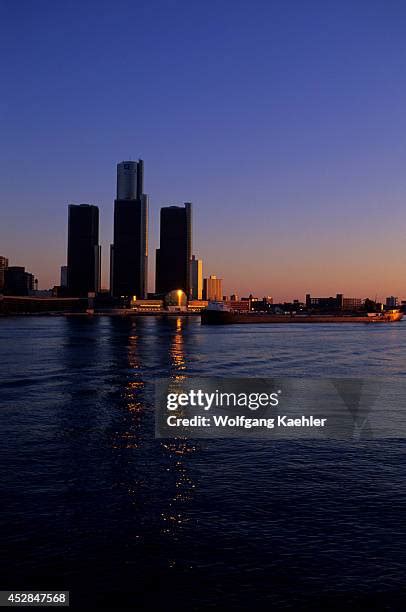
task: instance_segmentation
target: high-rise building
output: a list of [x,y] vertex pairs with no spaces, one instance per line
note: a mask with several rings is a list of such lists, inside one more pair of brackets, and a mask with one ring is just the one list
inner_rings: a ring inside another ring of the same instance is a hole
[[8,267],[8,260],[5,256],[0,256],[0,292],[3,290],[4,286],[5,275],[5,271]]
[[111,248],[110,271],[110,289],[113,296],[118,297],[145,298],[147,294],[148,224],[148,196],[143,193],[143,160],[137,161],[123,161],[117,165],[117,195],[114,205],[114,236]]
[[99,210],[97,206],[86,204],[68,206],[68,228],[67,279],[68,293],[72,296],[86,296],[90,292],[96,292],[100,290],[101,250],[99,243]]
[[203,267],[202,260],[196,259],[195,255],[193,255],[190,264],[190,279],[191,293],[191,297],[196,300],[202,300],[203,280]]
[[61,266],[60,273],[60,286],[63,288],[67,288],[68,284],[68,280],[67,282],[68,276],[68,267],[66,266]]
[[11,266],[4,270],[4,293],[8,295],[21,296],[29,295],[32,290],[33,292],[35,282],[33,274],[26,272],[24,267],[18,266]]
[[222,279],[218,278],[214,275],[212,275],[204,279],[203,290],[203,299],[211,301],[221,301],[223,296],[222,285]]
[[160,247],[156,252],[156,294],[165,294],[175,289],[184,291],[189,298],[191,294],[190,277],[190,266],[192,246],[192,203],[185,203],[183,207],[179,206],[162,207],[160,215]]

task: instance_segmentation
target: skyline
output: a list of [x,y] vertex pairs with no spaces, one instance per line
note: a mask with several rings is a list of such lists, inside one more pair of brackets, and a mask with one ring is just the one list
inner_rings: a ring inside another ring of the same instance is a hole
[[[24,265],[39,278],[41,289],[58,283],[60,266],[66,264],[67,204],[89,203],[100,207],[103,283],[107,287],[115,189],[115,165],[121,158],[145,159],[150,209],[150,254],[158,247],[159,208],[191,201],[194,205],[194,254],[204,262],[204,277],[214,274],[224,279],[224,293],[272,295],[277,299],[299,298],[305,294],[370,296],[405,295],[406,259],[402,257],[406,220],[406,148],[402,134],[406,132],[405,39],[406,7],[376,3],[327,5],[316,1],[305,7],[294,1],[289,7],[259,2],[247,13],[244,2],[221,2],[214,14],[214,8],[161,2],[104,4],[89,2],[71,9],[43,2],[34,7],[27,1],[15,6],[9,2],[0,7],[3,53],[0,61],[5,89],[0,108],[3,147],[0,153],[0,252],[14,265]],[[149,258],[149,291],[154,290],[154,257]],[[24,38],[25,46],[16,48],[15,41]]]
[[[102,255],[101,260],[107,260],[106,263],[107,269],[102,268],[102,272],[101,277],[106,280],[105,285],[102,281],[102,289],[109,290],[110,288],[110,260],[109,262],[110,249],[108,249],[109,252],[106,259],[106,254],[104,254],[102,250]],[[402,298],[402,293],[390,292],[387,295],[379,294],[378,293],[366,295],[362,297],[368,297],[372,298],[377,297],[382,300],[387,297],[394,294],[398,295]],[[88,207],[86,206],[94,207],[98,208],[97,204],[85,203],[77,203],[73,204],[68,204],[67,208],[69,217],[69,212],[72,207],[77,208],[83,206]],[[149,271],[155,272],[156,264],[156,257],[153,258],[149,257],[148,266]],[[149,277],[148,285],[150,294],[155,291],[155,275],[153,272],[153,280]],[[281,300],[282,302],[285,298],[288,302],[290,300],[297,299],[301,300],[302,295],[297,292],[292,294],[289,298],[282,297]],[[48,286],[44,286],[39,278],[39,289],[50,289],[53,285],[57,285],[60,283],[58,281]],[[212,273],[206,272],[204,266],[204,259],[203,261],[203,274],[204,278],[208,278]],[[259,293],[255,294],[262,297],[267,295],[271,295],[270,290],[266,293]],[[122,165],[129,162],[123,161],[117,163],[117,168]],[[248,288],[245,294],[255,293],[251,288]],[[66,234],[68,238],[68,234],[69,224],[67,220],[66,227]],[[173,207],[178,208],[180,204],[170,204],[169,207]],[[25,266],[26,268],[30,268],[28,262],[20,264]],[[330,293],[333,297],[337,292],[335,289]],[[16,265],[20,265],[10,261],[9,265],[12,266]],[[235,293],[235,290],[231,289],[228,293],[229,294]],[[147,239],[150,243],[149,231],[147,234]],[[140,164],[144,164],[144,160],[138,160]],[[162,214],[162,210],[168,207],[162,207],[160,210],[160,214]],[[151,219],[149,219],[148,224],[149,228],[151,225]],[[60,277],[61,271],[59,267],[58,279]],[[237,294],[242,295],[244,294],[244,292],[238,292],[237,290]],[[33,274],[36,278],[38,276],[34,271]],[[225,285],[227,288],[227,279],[225,279]],[[305,294],[309,293],[309,290],[305,290]],[[313,295],[318,292],[312,291],[311,292]],[[139,163],[132,160],[131,164],[132,163]],[[274,292],[271,297],[275,297]],[[341,290],[337,293],[343,293]],[[67,262],[67,260],[65,252],[65,258]],[[32,270],[30,269],[28,271],[32,272]],[[353,294],[355,295],[359,296],[359,294]],[[117,176],[116,178],[116,184],[117,182]],[[68,245],[68,240],[66,240],[66,241]],[[154,253],[150,255],[156,255]],[[347,292],[345,295],[349,295]],[[67,264],[62,264],[63,266]],[[278,298],[278,295],[275,296]],[[159,228],[159,221],[158,226]]]

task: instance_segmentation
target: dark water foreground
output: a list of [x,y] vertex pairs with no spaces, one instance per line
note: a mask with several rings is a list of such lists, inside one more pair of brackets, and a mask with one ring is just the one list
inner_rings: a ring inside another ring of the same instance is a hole
[[[141,609],[195,610],[217,608],[402,609],[406,601],[406,445],[404,440],[357,442],[273,442],[233,440],[174,441],[154,440],[153,378],[193,375],[221,376],[367,376],[404,377],[406,360],[406,323],[383,326],[248,326],[228,328],[201,327],[199,319],[35,318],[12,318],[0,320],[1,492],[1,554],[0,580],[2,589],[70,589],[72,606]],[[406,400],[399,396],[399,408]]]

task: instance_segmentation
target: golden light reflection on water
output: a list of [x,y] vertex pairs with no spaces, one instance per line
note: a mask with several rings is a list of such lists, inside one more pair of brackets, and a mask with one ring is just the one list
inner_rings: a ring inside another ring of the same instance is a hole
[[[161,441],[161,447],[167,455],[170,461],[170,466],[166,469],[175,477],[174,488],[168,501],[167,508],[161,514],[161,533],[175,540],[179,538],[182,530],[190,520],[188,509],[194,496],[196,485],[191,476],[185,460],[199,449],[192,441],[185,438],[178,437],[171,440]],[[187,368],[184,337],[185,331],[185,319],[177,317],[175,330],[171,337],[171,343],[169,349],[171,371],[169,388],[171,392],[176,392],[186,377],[185,372]],[[168,566],[173,568],[176,564],[176,558],[168,559]]]
[[118,433],[112,448],[136,449],[140,446],[138,441],[143,409],[143,405],[140,398],[140,393],[144,388],[145,384],[141,377],[141,367],[138,350],[139,337],[137,333],[136,322],[133,321],[128,341],[128,346],[127,355],[130,372],[130,376],[123,390],[123,396],[128,410],[132,416],[130,427],[129,431],[122,431]]
[[178,317],[176,320],[176,330],[171,339],[170,349],[169,349],[171,361],[171,369],[174,370],[173,377],[176,380],[182,380],[186,377],[181,374],[186,368],[184,345],[183,328],[184,322],[182,318]]
[[[163,488],[159,491],[153,490],[151,494],[159,497],[158,530],[166,545],[172,550],[170,544],[181,539],[182,530],[190,521],[190,505],[193,499],[196,486],[187,464],[187,459],[199,449],[192,441],[184,438],[156,441],[163,454],[163,461],[158,458],[151,457],[151,461],[157,461],[150,469],[156,472],[157,468],[165,471],[159,477]],[[137,332],[136,322],[134,322],[129,335],[127,353],[130,374],[123,391],[123,395],[130,418],[127,431],[118,433],[114,448],[142,450],[143,438],[150,414],[146,410],[144,393],[145,385],[143,378],[143,372],[148,364],[143,362],[141,336]],[[156,351],[166,351],[169,357],[170,377],[170,388],[177,389],[186,378],[187,363],[185,351],[185,320],[180,317],[170,320],[171,329],[167,346],[163,345],[157,329],[156,342]],[[139,476],[134,469],[131,479],[122,483],[133,502],[134,506],[138,506],[148,487],[148,481],[138,481]],[[177,563],[175,556],[166,559],[169,568],[175,567]],[[142,538],[143,533],[133,533],[134,538]],[[162,324],[156,320],[157,326]]]

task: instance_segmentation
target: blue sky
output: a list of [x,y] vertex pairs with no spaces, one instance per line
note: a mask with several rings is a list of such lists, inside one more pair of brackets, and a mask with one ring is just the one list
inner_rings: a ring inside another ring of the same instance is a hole
[[14,2],[3,0],[0,6],[1,85],[0,108],[0,254],[36,273],[43,288],[59,282],[59,266],[65,263],[67,204],[87,202],[100,206],[104,280],[108,278],[108,246],[111,241],[116,162],[129,158],[145,160],[146,190],[150,195],[151,290],[158,231],[158,212],[161,205],[194,202],[195,253],[204,259],[204,273],[224,276],[226,292],[272,294],[278,297],[302,297],[307,290],[315,294],[406,295],[404,243],[406,231],[406,5],[399,1],[317,2],[236,1],[200,2],[151,1],[145,2]]

